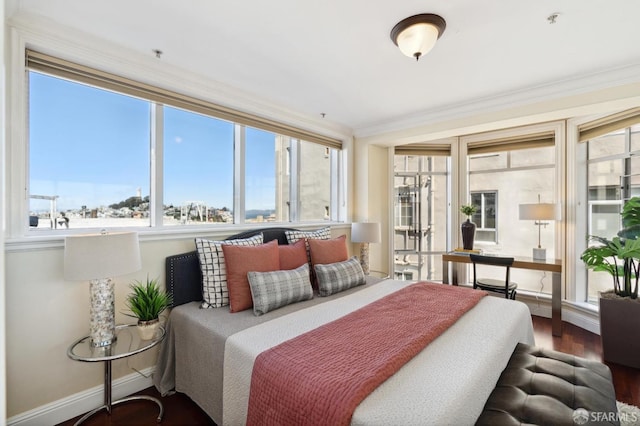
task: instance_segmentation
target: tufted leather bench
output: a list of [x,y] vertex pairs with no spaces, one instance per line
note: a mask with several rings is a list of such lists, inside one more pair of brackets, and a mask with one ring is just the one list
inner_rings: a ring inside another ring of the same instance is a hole
[[477,421],[476,425],[518,425],[525,424],[548,425],[619,425],[614,389],[609,368],[602,363],[554,351],[533,347],[519,343],[513,353],[495,388],[488,399],[482,412]]

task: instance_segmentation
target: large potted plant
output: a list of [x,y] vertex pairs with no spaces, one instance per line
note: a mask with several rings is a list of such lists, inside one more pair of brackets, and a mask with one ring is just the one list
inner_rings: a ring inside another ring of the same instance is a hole
[[638,286],[640,275],[640,197],[633,197],[625,203],[621,213],[623,228],[611,239],[595,236],[588,237],[594,244],[582,253],[581,258],[590,270],[607,272],[613,277],[613,290],[600,293],[600,329],[604,360],[640,369],[640,299],[638,299]]
[[159,325],[159,315],[172,304],[172,300],[171,296],[159,288],[157,279],[150,280],[148,276],[145,282],[137,280],[130,285],[132,292],[126,299],[126,305],[130,312],[124,314],[138,319],[137,327],[141,339],[145,340],[149,340],[153,338]]
[[475,205],[469,204],[471,205],[462,205],[460,208],[460,212],[466,216],[467,216],[467,220],[461,224],[461,230],[464,250],[472,250],[473,248],[476,226],[476,224],[470,220],[473,215],[477,210]]

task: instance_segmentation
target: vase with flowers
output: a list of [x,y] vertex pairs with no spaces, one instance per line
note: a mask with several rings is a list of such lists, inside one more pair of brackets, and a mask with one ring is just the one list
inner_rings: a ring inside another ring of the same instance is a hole
[[477,211],[477,207],[471,203],[467,205],[462,205],[460,208],[460,212],[466,216],[467,216],[467,220],[461,224],[461,230],[464,250],[472,250],[475,236],[476,224],[470,220],[472,215]]

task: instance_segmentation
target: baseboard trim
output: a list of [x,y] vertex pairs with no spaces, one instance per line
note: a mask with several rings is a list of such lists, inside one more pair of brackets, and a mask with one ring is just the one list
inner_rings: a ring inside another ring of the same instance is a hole
[[[591,311],[580,307],[570,303],[564,302],[562,305],[562,321],[570,323],[598,335],[600,334],[599,317],[597,312]],[[517,300],[521,301],[527,305],[532,315],[548,318],[551,318],[551,301],[549,297],[542,297],[536,298],[535,295],[525,294],[518,293]]]
[[[57,424],[80,415],[104,404],[103,385],[94,387],[25,412],[7,419],[7,426],[37,426]],[[151,375],[154,370],[154,366],[141,370],[142,375],[136,372],[112,381],[112,396],[114,400],[122,398],[152,386],[152,380]]]
[[597,313],[595,314],[573,309],[569,306],[563,305],[563,309],[562,313],[563,317],[563,321],[566,321],[572,324],[598,335],[600,335],[600,330],[599,317]]

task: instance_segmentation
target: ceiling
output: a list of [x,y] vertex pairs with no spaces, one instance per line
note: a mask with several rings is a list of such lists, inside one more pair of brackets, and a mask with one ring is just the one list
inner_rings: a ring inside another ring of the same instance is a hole
[[[640,65],[640,31],[637,24],[640,13],[640,0],[538,0],[534,1],[488,0],[437,1],[433,0],[325,0],[321,1],[277,0],[264,1],[174,0],[7,0],[7,17],[20,13],[40,15],[58,23],[153,57],[155,48],[162,51],[161,61],[184,68],[218,82],[253,94],[259,99],[314,117],[326,114],[326,120],[349,127],[357,135],[381,125],[450,110],[513,94],[533,95],[537,89],[551,85],[576,89],[576,83],[592,75],[603,75],[627,67]],[[398,21],[418,13],[437,13],[447,21],[446,30],[432,51],[417,62],[401,54],[388,35]],[[547,19],[552,13],[559,13],[554,24]]]

